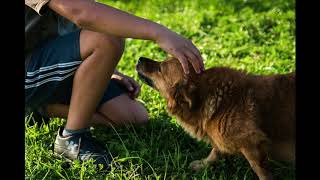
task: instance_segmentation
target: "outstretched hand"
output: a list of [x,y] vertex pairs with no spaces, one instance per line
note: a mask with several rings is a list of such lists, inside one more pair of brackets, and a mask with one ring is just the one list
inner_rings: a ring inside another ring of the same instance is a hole
[[188,74],[189,72],[188,61],[191,63],[194,69],[197,73],[200,73],[205,70],[202,57],[200,54],[200,52],[191,41],[179,35],[178,34],[167,29],[163,29],[157,34],[156,43],[164,50],[178,59],[182,66],[185,73]]

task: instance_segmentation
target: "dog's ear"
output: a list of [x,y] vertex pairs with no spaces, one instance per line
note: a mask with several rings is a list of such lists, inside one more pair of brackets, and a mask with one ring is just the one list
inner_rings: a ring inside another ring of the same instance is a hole
[[194,110],[197,109],[199,100],[198,101],[199,97],[199,96],[197,92],[197,87],[193,84],[189,84],[189,85],[185,87],[187,88],[183,88],[180,90],[180,94],[184,101],[187,103],[190,110]]
[[177,106],[187,106],[187,108],[191,111],[196,110],[199,106],[200,98],[196,84],[192,80],[191,76],[185,76],[182,81],[179,82],[174,85],[169,91],[169,96],[167,106],[169,110],[173,113],[177,111]]
[[176,96],[176,91],[174,87],[172,88],[171,88],[168,90],[169,94],[167,101],[167,109],[170,113],[175,114],[177,111],[177,107],[176,109],[177,104],[175,94]]
[[167,106],[170,111],[174,112],[174,110],[176,106],[176,100],[174,98],[170,97],[169,97],[168,101]]
[[186,78],[176,87],[176,99],[180,105],[186,103],[191,111],[197,109],[199,105],[199,101],[200,97],[199,96],[198,89],[195,83],[193,83],[190,79]]

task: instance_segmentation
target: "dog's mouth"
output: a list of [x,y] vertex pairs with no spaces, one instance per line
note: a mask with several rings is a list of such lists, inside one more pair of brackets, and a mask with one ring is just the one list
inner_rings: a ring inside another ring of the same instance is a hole
[[[154,61],[150,59],[142,57],[140,57],[137,64],[136,65],[136,69],[138,73],[138,77],[146,84],[152,88],[156,89],[155,85],[153,80],[146,75],[146,72],[152,72],[155,70],[151,68],[157,67],[157,62]],[[145,70],[148,69],[149,69],[149,71]],[[146,68],[147,67],[149,68]]]
[[138,76],[144,83],[153,88],[156,88],[154,86],[154,82],[149,78],[147,77],[142,73],[138,71]]

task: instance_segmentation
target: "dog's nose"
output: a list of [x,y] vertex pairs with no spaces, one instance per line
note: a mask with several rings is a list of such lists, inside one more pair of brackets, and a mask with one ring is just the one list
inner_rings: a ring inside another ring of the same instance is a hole
[[138,61],[138,63],[140,63],[144,61],[147,61],[148,59],[144,57],[140,57]]
[[148,60],[148,59],[144,57],[140,57],[138,60],[137,64],[136,65],[136,69],[140,68],[138,67],[141,66],[141,64],[142,64]]
[[141,57],[138,59],[138,61],[136,65],[136,69],[140,68],[138,67],[141,66],[141,63],[147,60],[145,59],[147,58]]

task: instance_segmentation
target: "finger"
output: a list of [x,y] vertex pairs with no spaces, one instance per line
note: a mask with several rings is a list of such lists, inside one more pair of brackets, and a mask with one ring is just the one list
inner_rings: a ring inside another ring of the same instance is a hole
[[140,86],[138,86],[135,88],[134,97],[138,97],[138,96],[140,92]]
[[204,70],[205,70],[204,66],[204,62],[202,61],[204,61],[198,48],[191,42],[190,49],[196,56],[199,61],[201,69]]
[[124,86],[130,91],[130,92],[134,90],[133,86],[132,85],[129,81],[130,80],[126,79],[122,81]]
[[184,56],[185,55],[179,52],[176,52],[176,53],[175,57],[178,58],[178,59],[182,66],[183,70],[185,74],[189,74],[188,62],[186,57]]
[[135,80],[131,79],[130,78],[130,82],[134,88],[134,89],[133,95],[136,97],[139,95],[140,91],[140,86],[139,85]]
[[130,98],[134,100],[135,98],[134,94],[131,92],[128,93]]
[[198,59],[193,53],[193,52],[188,49],[186,49],[184,53],[185,53],[188,58],[189,62],[191,62],[192,65],[194,69],[198,74],[201,73],[201,66]]

